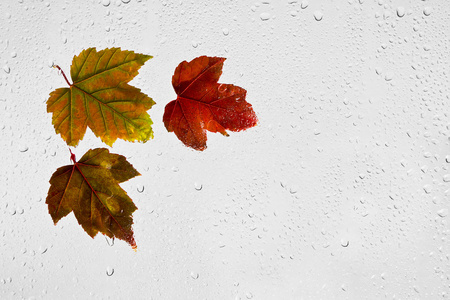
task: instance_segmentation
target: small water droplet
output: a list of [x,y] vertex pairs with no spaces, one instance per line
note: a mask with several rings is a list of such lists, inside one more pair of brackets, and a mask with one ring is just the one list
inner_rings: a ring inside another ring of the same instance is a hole
[[316,21],[321,21],[323,18],[323,12],[319,10],[318,10],[314,12],[314,17]]
[[301,7],[302,9],[306,9],[307,8],[309,4],[307,0],[303,0],[301,3]]
[[144,185],[139,185],[137,186],[137,190],[140,194],[141,193],[144,191]]
[[441,217],[446,217],[448,214],[448,210],[449,209],[446,208],[442,209],[438,211],[437,210],[437,214]]
[[430,15],[432,10],[431,7],[425,7],[423,10],[423,13],[425,16],[429,16]]
[[102,0],[102,5],[106,7],[110,5],[110,0]]
[[431,185],[428,184],[423,186],[423,190],[428,194],[432,193],[431,192]]
[[10,54],[12,58],[13,58],[17,57],[17,53],[15,52],[11,52],[11,54]]
[[114,268],[108,267],[107,266],[106,271],[107,276],[112,276],[114,273]]
[[122,0],[122,3],[127,4],[132,0]]
[[199,277],[199,274],[197,273],[191,272],[190,274],[191,278],[196,279],[200,278]]
[[260,18],[262,21],[266,21],[270,19],[271,15],[268,13],[265,12],[260,14]]
[[223,28],[223,30],[222,31],[225,36],[229,35],[229,29],[227,28]]
[[447,174],[443,176],[443,181],[446,182],[450,182],[450,174]]
[[8,65],[4,65],[3,69],[5,73],[9,74],[10,72],[10,67]]
[[246,298],[248,299],[252,299],[253,298],[253,294],[251,292],[247,292],[249,293],[246,293]]
[[397,10],[397,16],[399,17],[403,17],[405,14],[405,8],[403,7],[398,7]]
[[192,41],[192,46],[195,48],[199,47],[198,46],[198,42],[194,41]]
[[341,246],[344,247],[348,247],[349,245],[349,240],[345,239],[341,239]]

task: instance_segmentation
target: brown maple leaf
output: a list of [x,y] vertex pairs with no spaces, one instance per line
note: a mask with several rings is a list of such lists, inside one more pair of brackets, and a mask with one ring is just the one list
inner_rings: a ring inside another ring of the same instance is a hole
[[132,226],[133,222],[131,214],[137,209],[132,200],[118,184],[139,175],[140,175],[129,162],[127,162],[125,157],[117,154],[113,154],[104,148],[97,148],[86,152],[84,156],[76,163],[73,153],[71,157],[74,164],[61,167],[53,174],[50,180],[50,187],[46,201],[51,216],[55,224],[61,219],[73,211],[78,222],[91,237],[95,237],[98,231],[109,237],[121,239],[129,243],[135,250],[136,246],[133,234]]

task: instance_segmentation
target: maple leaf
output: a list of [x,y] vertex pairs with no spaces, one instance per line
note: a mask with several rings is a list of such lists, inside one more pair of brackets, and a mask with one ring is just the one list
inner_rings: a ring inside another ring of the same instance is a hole
[[[155,103],[152,99],[135,87],[128,85],[128,82],[136,76],[140,67],[153,56],[135,53],[131,51],[123,51],[119,48],[105,49],[97,52],[95,48],[88,48],[73,58],[70,72],[73,84],[69,83],[64,73],[63,75],[70,87],[66,88],[59,88],[52,92],[47,102],[47,112],[52,113],[52,122],[57,133],[71,146],[76,146],[85,134],[87,126],[105,143],[110,146],[119,138],[130,141],[140,141],[145,142],[153,137],[152,122],[147,112]],[[55,67],[62,71],[59,66]]]
[[172,101],[166,105],[163,120],[167,130],[174,133],[185,145],[201,151],[206,149],[206,130],[213,132],[219,132],[228,137],[226,130],[239,131],[247,129],[256,125],[258,121],[251,105],[245,101],[246,89],[230,84],[217,83],[222,73],[222,69],[225,58],[201,56],[189,62],[184,61],[178,65],[172,78],[172,84],[177,95],[177,99]]
[[93,239],[99,231],[110,238],[117,238],[126,241],[135,249],[136,245],[133,235],[132,224],[132,213],[137,209],[132,200],[118,184],[139,175],[140,175],[129,162],[127,162],[125,157],[117,154],[111,154],[106,148],[89,149],[77,163],[74,154],[70,156],[74,164],[61,167],[57,169],[50,179],[50,186],[46,201],[51,216],[55,225],[61,219],[73,211],[78,222]]

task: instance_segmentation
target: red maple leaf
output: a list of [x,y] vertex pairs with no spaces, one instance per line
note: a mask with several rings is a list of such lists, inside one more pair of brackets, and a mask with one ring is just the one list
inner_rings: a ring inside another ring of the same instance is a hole
[[178,98],[166,105],[163,120],[167,130],[174,133],[185,145],[201,151],[206,149],[206,130],[213,132],[219,132],[228,137],[226,130],[235,131],[241,131],[255,126],[258,121],[250,103],[245,101],[246,90],[235,85],[218,83],[225,58],[201,56],[189,62],[184,61],[178,65],[172,78],[172,83]]

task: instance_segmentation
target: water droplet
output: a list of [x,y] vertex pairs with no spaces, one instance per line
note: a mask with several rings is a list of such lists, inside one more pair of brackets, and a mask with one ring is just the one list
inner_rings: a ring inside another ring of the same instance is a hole
[[38,250],[41,254],[43,254],[47,252],[48,248],[44,246],[40,246]]
[[115,242],[114,236],[113,238],[109,238],[109,237],[105,235],[105,239],[106,239],[108,245],[111,247],[114,245],[114,240]]
[[246,298],[248,299],[252,299],[253,298],[253,294],[251,292],[247,292],[249,293],[246,293]]
[[316,21],[321,21],[323,17],[323,12],[319,10],[318,10],[314,12],[314,17]]
[[102,5],[106,7],[110,5],[110,0],[102,0]]
[[341,246],[344,247],[348,247],[349,245],[349,241],[346,239],[341,239]]
[[405,8],[403,7],[398,7],[397,10],[397,16],[399,17],[403,17],[405,14]]
[[394,75],[395,74],[391,71],[387,71],[384,78],[386,81],[391,81],[393,79]]
[[192,46],[195,48],[199,47],[198,46],[198,42],[194,41],[192,41]]
[[307,0],[303,0],[301,3],[301,7],[302,9],[306,9],[307,8],[309,4]]
[[449,209],[446,208],[442,209],[438,211],[437,210],[437,214],[441,217],[446,217],[448,214],[448,210]]
[[24,145],[20,145],[22,146],[19,146],[19,151],[22,152],[27,152],[29,150],[28,146]]
[[8,65],[4,65],[3,69],[5,73],[9,74],[10,72],[10,67]]
[[260,18],[262,21],[266,21],[269,20],[271,16],[270,14],[265,12],[266,13],[262,13],[260,14]]
[[450,174],[447,174],[443,176],[443,181],[446,182],[450,182]]
[[137,186],[137,190],[140,194],[141,193],[144,191],[144,185],[139,185]]
[[127,4],[132,0],[122,0],[122,3]]
[[190,274],[191,278],[196,279],[200,278],[199,277],[199,274],[197,273],[191,272]]
[[194,188],[198,191],[202,190],[202,184],[200,183],[195,182],[194,184]]
[[11,52],[11,54],[10,54],[12,58],[13,58],[17,57],[17,53],[15,52]]
[[107,266],[106,271],[107,276],[112,276],[114,273],[114,268],[108,267]]
[[428,185],[424,185],[423,188],[426,193],[429,194],[431,193],[431,185],[427,184]]
[[223,28],[223,30],[222,30],[224,35],[226,36],[229,35],[229,29],[227,28]]
[[425,16],[429,16],[431,13],[431,7],[426,7],[423,9],[423,13]]

